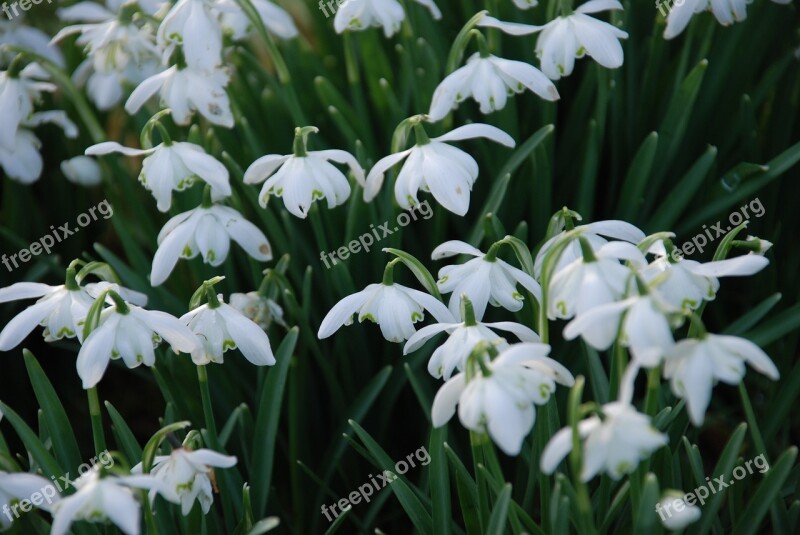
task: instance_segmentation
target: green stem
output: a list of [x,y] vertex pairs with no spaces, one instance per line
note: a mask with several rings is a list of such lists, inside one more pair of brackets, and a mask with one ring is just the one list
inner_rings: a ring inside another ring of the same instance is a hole
[[584,386],[584,379],[582,375],[576,378],[575,384],[569,395],[568,408],[569,424],[572,430],[572,448],[569,455],[569,462],[576,492],[577,504],[579,515],[578,524],[582,526],[581,533],[587,533],[592,534],[596,533],[592,512],[591,501],[586,484],[581,477],[583,461],[580,435],[578,429],[580,414],[579,408]]
[[88,404],[92,428],[92,433],[95,450],[97,455],[107,450],[103,428],[102,419],[98,394],[97,387],[93,387],[87,390],[87,394]]
[[213,408],[210,391],[208,384],[207,368],[203,365],[197,365],[197,371],[206,428],[213,441],[212,448],[216,449],[220,449],[216,425],[213,413]]

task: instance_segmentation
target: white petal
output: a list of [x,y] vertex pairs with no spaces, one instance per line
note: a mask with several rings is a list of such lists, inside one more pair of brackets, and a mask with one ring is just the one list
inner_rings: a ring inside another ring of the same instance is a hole
[[346,164],[355,178],[358,184],[364,187],[366,182],[364,171],[354,156],[347,152],[342,150],[330,149],[331,150],[313,151],[309,152],[309,155],[311,155],[343,164]]
[[622,4],[617,0],[591,0],[577,7],[574,12],[586,14],[609,10],[622,10],[623,8]]
[[10,302],[11,301],[35,298],[41,297],[57,289],[56,287],[41,283],[27,282],[19,282],[4,288],[0,288],[0,303]]
[[441,386],[434,398],[431,411],[432,423],[434,427],[440,427],[446,424],[453,416],[460,397],[465,387],[465,374],[462,373],[455,376]]
[[743,256],[717,261],[708,262],[703,264],[687,264],[687,269],[697,275],[709,277],[738,276],[748,276],[757,273],[769,264],[769,259],[759,255],[748,254]]
[[91,332],[84,342],[79,352],[76,362],[77,371],[82,380],[83,388],[88,389],[96,386],[104,374],[110,360],[115,338],[114,330],[119,321],[118,315],[113,315],[107,322]]
[[404,151],[386,156],[377,162],[370,171],[365,180],[365,186],[363,195],[365,202],[369,202],[376,197],[383,183],[386,171],[407,157],[415,148]]
[[268,178],[285,162],[292,156],[290,155],[284,155],[273,154],[260,157],[249,166],[244,175],[244,184],[257,184],[262,182]]
[[89,156],[95,156],[104,155],[116,152],[121,153],[127,156],[138,156],[151,154],[161,147],[161,145],[159,145],[150,149],[137,149],[126,147],[116,142],[103,142],[89,147],[85,150],[85,154]]
[[483,27],[497,28],[507,34],[515,36],[520,36],[527,35],[541,31],[546,26],[538,26],[500,21],[494,17],[488,16],[484,16],[477,24],[478,26]]
[[206,449],[199,449],[188,454],[191,458],[192,462],[197,462],[207,466],[223,468],[229,468],[236,465],[238,459],[234,456],[230,456]]
[[426,310],[440,323],[455,323],[456,319],[442,302],[429,294],[410,288],[405,287],[398,285],[394,286],[409,295],[414,301],[418,303]]
[[247,360],[254,364],[259,366],[275,364],[275,360],[267,334],[255,323],[228,305],[223,303],[219,309],[219,314],[225,319],[227,330],[237,347]]
[[619,68],[623,63],[624,57],[622,47],[618,39],[621,35],[615,32],[616,28],[609,24],[587,16],[574,16],[572,20],[578,40],[590,56],[601,65],[610,69]]
[[478,257],[483,256],[483,254],[480,250],[465,242],[457,240],[451,240],[443,243],[436,247],[431,254],[432,260],[437,260],[461,254],[471,255]]
[[459,127],[439,137],[431,139],[431,141],[439,141],[441,142],[454,141],[483,137],[494,141],[508,147],[513,148],[515,145],[515,140],[505,132],[496,127],[487,124],[475,123]]
[[55,308],[60,301],[53,299],[42,301],[30,306],[11,320],[0,333],[0,351],[7,351],[15,347],[25,339]]
[[373,294],[379,285],[373,283],[360,292],[347,296],[334,306],[328,313],[323,320],[321,324],[317,335],[320,340],[329,337],[343,325],[349,325],[352,321],[352,316],[361,309],[364,304]]
[[164,83],[177,71],[177,67],[173,66],[166,70],[150,77],[141,82],[131,94],[125,105],[125,109],[127,113],[133,115],[141,108],[144,103],[160,90]]
[[774,363],[764,351],[754,343],[746,339],[734,336],[712,335],[722,346],[738,355],[742,357],[755,369],[771,379],[776,381],[780,378],[780,374]]
[[403,350],[404,355],[415,351],[418,349],[434,336],[449,329],[456,328],[459,324],[438,323],[426,326],[414,333],[407,341]]

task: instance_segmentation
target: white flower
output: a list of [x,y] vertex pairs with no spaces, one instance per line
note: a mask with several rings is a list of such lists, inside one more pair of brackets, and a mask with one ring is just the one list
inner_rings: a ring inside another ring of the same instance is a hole
[[687,339],[679,341],[665,357],[664,376],[671,381],[671,389],[676,396],[686,400],[687,410],[693,424],[699,427],[703,423],[705,412],[709,403],[713,386],[718,381],[733,385],[740,383],[745,373],[745,362],[772,380],[778,380],[780,375],[778,370],[765,352],[751,341],[734,336],[707,334],[703,339]]
[[129,368],[134,368],[140,365],[153,366],[155,362],[154,348],[163,340],[169,343],[175,353],[183,352],[191,354],[193,359],[198,358],[203,349],[201,342],[187,326],[170,314],[159,311],[150,311],[131,304],[125,304],[123,309],[116,303],[101,312],[99,323],[84,341],[77,358],[77,369],[85,390],[94,387],[101,379],[111,359],[122,359]]
[[[45,496],[44,501],[35,506],[46,511],[51,511],[53,504],[58,502],[60,498],[51,480],[34,474],[26,473],[8,473],[0,470],[0,505],[6,507],[0,515],[0,529],[6,530],[11,524],[12,520],[7,508],[16,500],[30,500],[33,494],[38,493]],[[45,488],[52,488],[52,496],[49,491],[43,492]]]
[[[283,39],[291,39],[300,34],[289,13],[269,0],[251,0],[264,25],[269,32]],[[220,0],[218,4],[225,7],[221,20],[223,28],[231,33],[233,40],[239,40],[245,38],[251,30],[251,23],[248,17],[239,7],[235,0]]]
[[[20,19],[10,20],[4,20],[0,19],[0,42],[21,47],[29,50],[50,60],[60,67],[64,67],[64,59],[59,49],[50,42],[50,37],[39,29],[21,23]],[[16,52],[7,51],[9,52],[0,51],[0,65],[6,65],[16,56]]]
[[[583,443],[582,455],[583,465],[580,477],[582,481],[588,481],[601,472],[607,472],[615,481],[633,471],[642,459],[649,457],[652,452],[668,443],[668,437],[654,429],[647,415],[637,412],[635,408],[627,403],[617,401],[603,405],[602,410],[604,417],[592,416],[578,423],[578,431]],[[559,464],[572,449],[572,427],[566,427],[555,433],[544,449],[540,462],[541,470],[547,474],[553,473]]]
[[105,282],[87,285],[85,288],[77,285],[69,290],[66,285],[52,286],[46,284],[29,282],[20,282],[4,288],[0,289],[0,303],[26,299],[39,298],[36,302],[10,321],[0,333],[0,351],[7,351],[17,346],[39,325],[44,327],[44,339],[49,343],[60,339],[77,337],[79,341],[83,341],[83,324],[89,309],[100,291],[111,288],[132,302],[145,305],[147,296]]
[[70,182],[87,187],[99,185],[102,179],[102,174],[101,169],[95,160],[86,156],[77,156],[68,160],[62,161],[60,165],[61,170],[64,175]]
[[249,184],[257,184],[266,180],[259,195],[259,204],[265,208],[271,194],[282,198],[288,211],[297,217],[305,218],[313,202],[325,198],[329,209],[333,208],[345,202],[351,193],[351,187],[345,175],[329,162],[331,161],[347,165],[359,184],[364,185],[364,173],[356,158],[346,151],[338,150],[306,151],[304,137],[308,132],[318,130],[312,126],[313,130],[297,129],[297,136],[302,136],[296,146],[299,152],[291,155],[270,154],[259,158],[249,166],[244,175],[244,183]]
[[137,25],[134,21],[134,14],[140,10],[139,4],[134,2],[124,4],[110,0],[105,8],[93,2],[82,2],[57,10],[57,16],[64,21],[89,21],[89,23],[66,26],[52,39],[55,44],[71,34],[81,33],[75,43],[85,48],[88,59],[78,67],[73,77],[82,83],[87,82],[88,93],[100,110],[107,110],[117,105],[123,97],[123,85],[128,83],[137,84],[158,68],[159,52],[152,29],[149,25]]
[[273,300],[259,294],[258,292],[253,291],[246,293],[232,293],[229,298],[231,306],[243,314],[258,325],[264,330],[267,330],[273,321],[279,325],[286,327],[286,324],[283,319],[283,310],[278,303]]
[[167,212],[171,206],[173,191],[181,191],[193,185],[198,177],[211,186],[212,200],[216,201],[232,195],[228,171],[226,167],[198,145],[186,142],[162,143],[150,149],[136,149],[125,147],[115,142],[104,142],[85,149],[87,155],[95,156],[118,152],[128,156],[148,155],[143,161],[139,180],[153,195],[157,201],[157,206],[160,211]]
[[504,108],[508,95],[522,92],[527,88],[546,100],[554,101],[559,99],[559,94],[553,83],[540,71],[528,63],[505,59],[492,55],[483,58],[479,52],[469,58],[466,65],[458,69],[446,77],[439,85],[434,93],[429,113],[430,118],[435,121],[442,120],[454,106],[470,97],[480,104],[481,113],[486,114]]
[[517,8],[525,10],[535,7],[539,4],[537,0],[513,0],[513,2]]
[[414,323],[424,319],[424,310],[430,312],[439,323],[453,322],[453,317],[445,306],[433,296],[420,291],[397,284],[370,284],[363,290],[344,298],[331,309],[323,320],[318,332],[318,339],[328,338],[341,327],[353,324],[353,314],[358,313],[359,323],[366,319],[379,324],[384,338],[391,342],[403,342],[415,333]]
[[666,279],[657,288],[666,301],[676,308],[696,309],[702,304],[703,300],[710,301],[714,300],[720,284],[717,277],[732,276],[750,276],[760,271],[769,264],[769,260],[762,256],[753,254],[749,254],[725,260],[703,263],[684,259],[674,263],[670,257],[663,256],[655,260],[639,272],[647,282],[653,281],[663,273],[667,273]]
[[181,323],[185,324],[198,336],[202,343],[204,351],[192,356],[195,364],[204,365],[212,362],[223,363],[223,353],[230,349],[238,348],[248,361],[258,366],[273,365],[275,361],[269,339],[263,329],[235,308],[223,302],[220,295],[219,302],[213,307],[207,303],[192,310],[180,318]]
[[74,521],[103,522],[111,520],[125,535],[138,535],[140,531],[140,506],[133,491],[129,487],[150,489],[158,483],[149,475],[139,475],[120,477],[110,476],[100,477],[99,469],[93,468],[71,483],[77,490],[74,494],[64,497],[53,505],[53,521],[50,533],[54,535],[66,535]]
[[468,326],[466,322],[460,323],[437,323],[422,328],[409,338],[403,350],[404,355],[415,351],[434,336],[442,332],[447,332],[448,336],[447,340],[434,351],[428,363],[428,371],[434,377],[449,380],[454,370],[464,371],[467,359],[476,346],[482,341],[494,344],[500,352],[510,346],[506,340],[495,333],[492,329],[507,331],[514,334],[523,342],[539,342],[539,336],[529,328],[514,322],[476,323]]
[[178,0],[164,18],[158,29],[157,36],[158,47],[165,51],[167,58],[176,45],[181,46],[187,64],[191,69],[206,70],[215,68],[222,63],[222,29],[217,8],[217,3],[211,0]]
[[[342,33],[347,30],[353,31],[362,30],[371,27],[383,27],[384,34],[388,38],[398,31],[405,18],[405,13],[401,3],[397,0],[349,0],[342,3],[338,3],[339,7],[334,20],[334,27],[337,33]],[[434,19],[439,20],[443,16],[433,0],[414,0],[428,9]]]
[[[553,319],[558,318],[567,319],[587,311],[596,306],[612,303],[624,296],[632,271],[619,262],[627,260],[644,263],[644,256],[637,247],[627,242],[617,241],[604,244],[591,253],[595,259],[588,261],[583,257],[576,259],[555,273],[551,280],[548,307],[548,318]],[[587,239],[585,243],[587,247],[591,247]]]
[[449,303],[449,308],[454,317],[458,317],[460,305],[461,295],[466,294],[474,308],[476,318],[482,318],[488,304],[502,307],[512,312],[520,310],[523,305],[523,295],[517,291],[517,284],[519,284],[531,293],[537,300],[541,300],[541,289],[539,283],[530,275],[498,258],[491,259],[478,249],[462,241],[452,240],[444,243],[435,248],[431,256],[433,261],[461,254],[477,257],[459,265],[451,265],[441,268],[438,274],[437,288],[443,293],[452,293]]
[[435,428],[444,425],[453,417],[457,404],[460,422],[468,429],[478,432],[487,432],[502,451],[509,455],[517,455],[520,451],[523,441],[533,426],[535,418],[534,404],[541,405],[546,404],[557,383],[567,386],[574,384],[574,378],[564,366],[546,356],[550,350],[550,345],[534,343],[522,343],[511,346],[500,353],[494,360],[485,362],[485,372],[478,367],[473,378],[468,380],[465,373],[460,373],[442,385],[434,398],[432,409],[432,422]]
[[[676,491],[672,492],[668,491],[661,500],[657,503],[655,507],[660,517],[662,525],[668,530],[677,531],[682,530],[690,524],[697,521],[701,516],[700,508],[695,505],[691,505],[685,502],[683,498],[685,494]],[[678,504],[680,508],[674,507]]]
[[[608,237],[636,244],[645,239],[645,233],[632,224],[619,220],[605,220],[578,226],[573,229],[582,237],[586,239],[593,250],[597,250],[608,242],[602,236]],[[580,243],[577,239],[573,239],[564,248],[555,266],[554,272],[559,272],[574,261],[583,257]],[[541,277],[544,260],[553,247],[564,235],[566,231],[562,231],[546,241],[537,253],[534,263],[534,273],[536,277]]]
[[3,120],[0,124],[0,148],[13,149],[18,130],[33,113],[34,103],[39,101],[43,92],[54,92],[58,88],[54,84],[33,79],[37,71],[34,66],[29,65],[16,74],[11,74],[7,71],[0,72],[0,110],[3,116]]
[[[188,516],[196,500],[200,503],[203,514],[207,514],[213,501],[212,485],[209,474],[213,472],[213,467],[229,468],[235,465],[237,461],[236,457],[223,455],[214,451],[206,449],[199,449],[194,451],[182,448],[178,448],[172,451],[169,456],[156,456],[150,474],[160,485],[151,491],[150,496],[151,501],[155,496],[156,492],[169,501],[181,505],[181,511],[184,516]],[[141,463],[132,469],[132,473],[140,473],[142,468]]]
[[594,307],[578,315],[564,327],[563,336],[569,341],[580,335],[586,343],[598,350],[608,349],[619,333],[622,345],[630,348],[631,354],[638,363],[647,368],[658,366],[666,353],[673,348],[674,344],[669,315],[678,312],[660,297],[656,290],[652,289],[648,294],[628,298],[624,300]]
[[248,221],[238,212],[230,207],[215,204],[207,208],[201,206],[173,217],[162,228],[157,239],[159,246],[154,257],[150,278],[152,286],[158,286],[168,278],[179,258],[191,259],[202,253],[204,262],[216,267],[222,264],[228,255],[231,239],[239,244],[251,257],[261,262],[269,261],[272,257],[271,247],[265,235],[253,224]]
[[420,188],[431,193],[441,205],[452,212],[462,216],[466,214],[469,207],[471,189],[478,176],[478,166],[474,158],[465,152],[444,142],[484,137],[508,147],[515,147],[515,142],[510,136],[498,128],[484,124],[471,124],[460,127],[442,136],[432,139],[422,138],[421,125],[417,124],[417,144],[410,149],[384,157],[375,164],[367,176],[363,199],[369,203],[377,194],[383,184],[385,171],[408,157],[395,182],[395,197],[399,205],[406,210],[419,203],[417,193]]
[[623,65],[623,50],[619,40],[627,38],[628,34],[612,25],[589,16],[589,14],[607,10],[623,10],[622,4],[616,0],[591,0],[579,6],[571,15],[560,16],[543,26],[535,26],[516,23],[503,22],[491,17],[484,17],[477,25],[497,28],[512,35],[523,35],[540,32],[536,47],[536,53],[541,62],[542,71],[551,79],[557,80],[572,73],[576,59],[588,55],[605,68],[614,69]]
[[160,92],[161,106],[171,108],[171,114],[177,125],[185,126],[189,124],[192,112],[196,110],[211,123],[232,129],[234,122],[229,99],[225,89],[230,77],[225,68],[219,67],[203,70],[190,67],[182,68],[173,66],[146,79],[133,91],[125,105],[125,110],[130,114],[136,113],[156,92]]
[[[668,9],[667,24],[663,35],[664,39],[671,39],[683,32],[693,15],[707,10],[712,12],[719,23],[724,26],[728,26],[736,22],[741,22],[747,18],[747,5],[753,0],[684,0],[680,2],[674,1],[670,3],[666,2],[655,4],[660,12],[665,15],[664,7]],[[781,4],[789,4],[792,0],[773,0],[773,2]]]

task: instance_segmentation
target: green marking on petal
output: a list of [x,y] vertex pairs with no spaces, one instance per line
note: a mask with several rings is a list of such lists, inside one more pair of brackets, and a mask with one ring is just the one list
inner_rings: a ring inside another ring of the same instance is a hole
[[516,300],[523,300],[524,298],[524,297],[521,293],[517,292],[512,293],[512,297]]
[[236,345],[234,341],[230,340],[224,340],[223,343],[223,352],[227,351],[227,350],[236,348]]
[[559,301],[556,305],[556,307],[558,311],[561,315],[567,315],[566,303],[563,301]]
[[312,201],[313,201],[325,198],[324,193],[320,191],[315,189],[312,192]]
[[375,318],[372,314],[367,313],[359,316],[359,322],[363,322],[365,319],[373,323],[377,323],[377,322]]
[[183,258],[184,257],[187,258],[192,256],[193,252],[190,246],[187,244],[184,248],[181,254]]
[[424,315],[419,312],[415,311],[414,311],[411,316],[412,322],[414,323],[420,321],[424,319]]

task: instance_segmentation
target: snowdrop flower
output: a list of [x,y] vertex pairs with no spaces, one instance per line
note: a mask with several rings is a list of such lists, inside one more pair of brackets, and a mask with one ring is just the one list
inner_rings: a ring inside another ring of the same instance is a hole
[[[595,415],[579,422],[578,431],[583,444],[581,480],[587,482],[600,472],[608,473],[615,481],[633,471],[642,459],[650,456],[654,451],[668,443],[668,437],[655,429],[651,424],[650,417],[639,412],[627,402],[615,401],[602,406],[603,419]],[[552,474],[560,463],[572,449],[572,427],[565,427],[556,433],[544,448],[540,462],[541,470],[547,474]]]
[[[49,36],[40,30],[26,25],[18,18],[11,20],[4,20],[0,19],[0,42],[7,44],[16,46],[27,49],[37,54],[45,57],[60,67],[64,67],[64,60],[63,56],[58,48],[52,44]],[[0,52],[0,66],[7,65],[16,56],[16,52],[7,51],[9,52]]]
[[125,111],[134,115],[156,92],[160,92],[161,107],[170,109],[175,123],[182,126],[188,125],[195,110],[211,123],[232,129],[234,122],[229,99],[225,89],[230,77],[224,68],[216,67],[205,70],[188,67],[173,66],[144,80],[131,94],[125,105]]
[[647,368],[658,366],[665,354],[673,348],[675,342],[671,330],[670,315],[678,312],[665,301],[655,289],[650,289],[648,294],[631,297],[621,301],[596,306],[578,315],[564,328],[563,335],[568,341],[581,336],[586,343],[598,350],[607,350],[619,334],[621,344],[629,348],[636,362]]
[[[357,0],[338,3],[339,7],[334,19],[334,27],[337,33],[342,33],[347,30],[353,31],[362,30],[371,27],[382,27],[387,39],[400,30],[402,23],[405,19],[405,13],[401,3],[397,0]],[[428,9],[434,19],[439,20],[442,16],[441,12],[433,0],[414,0]],[[327,17],[327,13],[323,6],[323,11]]]
[[[269,0],[251,0],[253,6],[258,13],[267,31],[280,38],[289,39],[296,37],[300,33],[290,15],[285,10]],[[235,0],[219,0],[218,5],[226,7],[222,13],[221,21],[223,28],[231,34],[233,40],[239,40],[244,38],[249,34],[252,25],[248,17],[239,7]]]
[[51,342],[65,338],[77,337],[79,341],[83,341],[83,324],[89,309],[100,291],[107,289],[113,289],[130,301],[143,306],[146,302],[146,296],[106,282],[90,284],[83,288],[75,282],[74,273],[68,273],[66,284],[57,286],[30,282],[20,282],[0,289],[0,303],[26,299],[39,298],[36,302],[10,321],[0,333],[0,351],[7,351],[17,346],[39,325],[44,327],[43,335],[46,342]]
[[388,263],[382,284],[370,284],[363,290],[344,298],[331,309],[322,321],[318,333],[318,339],[328,338],[341,327],[351,325],[353,321],[353,315],[357,313],[359,322],[367,319],[379,325],[385,339],[391,342],[404,342],[416,332],[413,324],[424,319],[424,310],[430,312],[439,323],[452,323],[455,319],[441,302],[429,294],[394,283],[392,279],[392,271],[396,260]]
[[169,56],[176,45],[181,46],[186,63],[191,69],[206,70],[213,69],[222,63],[222,28],[219,15],[217,2],[210,0],[178,0],[164,18],[158,29],[157,36],[157,43],[160,49],[164,50],[165,58]]
[[[666,529],[674,531],[679,531],[684,529],[690,524],[699,520],[701,516],[701,512],[698,506],[685,502],[683,498],[686,494],[678,491],[667,491],[661,500],[656,504],[655,508],[659,515],[662,524]],[[675,505],[682,501],[683,505],[679,510]]]
[[239,244],[251,257],[260,262],[270,261],[272,257],[271,247],[265,235],[255,225],[248,221],[238,212],[230,207],[209,203],[171,218],[160,231],[157,241],[159,246],[154,256],[150,279],[152,286],[159,286],[169,277],[179,258],[191,259],[201,254],[204,262],[216,267],[222,264],[228,255],[231,239]]
[[729,259],[702,263],[692,260],[683,259],[675,262],[674,255],[664,255],[655,260],[639,272],[648,283],[667,272],[666,279],[658,285],[659,291],[666,301],[676,308],[684,308],[695,310],[702,304],[703,300],[710,301],[714,300],[720,284],[717,277],[734,276],[750,276],[760,271],[769,264],[769,260],[762,256],[754,254],[749,254]]
[[[693,15],[707,10],[712,12],[719,23],[724,26],[728,26],[736,22],[741,22],[747,18],[747,4],[753,0],[685,0],[681,2],[668,3],[663,1],[656,2],[656,6],[663,16],[667,16],[667,25],[663,35],[664,39],[671,39],[683,32]],[[792,0],[773,0],[773,2],[781,4],[789,4]]]
[[507,96],[516,93],[520,93],[527,89],[535,93],[545,100],[554,101],[559,99],[559,95],[553,83],[540,71],[528,63],[500,58],[482,51],[471,56],[465,65],[447,76],[439,85],[434,93],[429,113],[430,118],[435,121],[442,120],[454,106],[470,97],[480,104],[480,113],[487,114],[505,107]]
[[198,177],[211,186],[212,200],[217,201],[232,195],[227,168],[201,147],[192,143],[171,141],[162,143],[150,149],[136,149],[125,147],[115,142],[105,142],[94,145],[86,149],[85,154],[92,156],[98,156],[118,152],[128,156],[148,155],[143,162],[139,180],[153,195],[157,201],[157,206],[160,211],[167,212],[171,206],[173,191],[181,191],[193,185]]
[[80,33],[76,43],[85,49],[89,58],[77,68],[73,78],[87,85],[88,93],[100,110],[109,110],[121,101],[126,83],[137,84],[157,70],[159,55],[152,29],[149,25],[137,25],[134,21],[134,15],[142,9],[137,2],[124,3],[117,1],[109,1],[106,8],[93,2],[81,2],[65,8],[59,8],[56,13],[61,21],[90,21],[65,27],[52,39],[55,44],[71,34]]
[[87,187],[99,185],[102,179],[102,173],[100,167],[94,159],[86,156],[77,156],[68,160],[62,161],[60,165],[61,170],[65,177],[72,183]]
[[499,352],[510,346],[506,340],[495,333],[493,329],[506,331],[515,335],[523,342],[540,342],[539,336],[532,330],[520,324],[513,322],[484,323],[476,321],[472,306],[467,297],[462,296],[462,315],[463,321],[459,323],[438,323],[424,327],[409,338],[403,350],[404,354],[408,354],[418,349],[435,335],[446,331],[448,335],[447,340],[435,350],[429,361],[428,370],[433,377],[449,380],[454,370],[464,371],[468,357],[478,344],[482,342],[493,344]]
[[524,35],[540,32],[536,47],[536,55],[540,59],[542,71],[551,79],[557,80],[572,73],[576,59],[588,55],[605,68],[614,69],[623,65],[623,50],[619,40],[627,38],[628,34],[612,25],[588,15],[607,10],[623,10],[622,4],[616,0],[590,0],[580,6],[567,16],[560,16],[543,26],[535,26],[516,23],[503,22],[491,17],[484,17],[477,25],[497,28],[512,35]]
[[108,293],[115,303],[101,312],[99,323],[84,341],[77,358],[77,371],[82,380],[84,389],[92,388],[100,381],[111,359],[122,359],[129,368],[134,368],[140,365],[153,366],[155,362],[154,348],[163,340],[169,343],[175,353],[183,352],[191,354],[193,359],[198,358],[203,350],[200,340],[186,325],[170,314],[159,311],[149,311],[126,302],[114,292]]
[[71,483],[77,490],[74,494],[64,497],[53,505],[53,522],[50,530],[51,535],[66,535],[74,521],[102,522],[111,521],[126,535],[138,535],[140,531],[140,506],[133,491],[129,487],[149,489],[158,483],[149,475],[135,475],[122,477],[108,476],[101,477],[99,468],[93,468]]
[[623,297],[632,274],[632,270],[619,262],[628,260],[644,263],[644,256],[637,247],[630,243],[619,241],[606,243],[593,252],[587,238],[579,237],[579,243],[583,250],[583,257],[576,259],[555,274],[551,280],[548,307],[548,318],[553,319],[558,318],[567,319],[587,311],[596,306],[611,303]]
[[323,198],[327,200],[328,209],[333,208],[345,202],[350,195],[351,187],[345,175],[329,162],[347,165],[359,184],[364,185],[364,173],[357,160],[350,153],[340,150],[306,151],[307,134],[319,131],[314,127],[297,128],[295,132],[294,155],[282,155],[272,154],[261,157],[249,166],[244,176],[244,183],[249,184],[257,184],[266,181],[259,195],[259,204],[265,208],[271,194],[282,198],[288,211],[297,217],[305,218],[313,202]]
[[203,352],[191,355],[195,364],[204,365],[212,362],[223,363],[223,353],[230,349],[238,348],[248,361],[258,366],[273,365],[275,361],[269,339],[263,329],[235,308],[223,302],[220,295],[217,298],[192,310],[180,318],[181,323],[186,325],[202,340]]
[[369,203],[377,194],[383,184],[385,172],[398,163],[407,158],[395,182],[395,197],[399,205],[404,209],[410,209],[419,202],[417,195],[418,189],[431,193],[438,202],[448,210],[459,215],[465,215],[469,207],[471,189],[478,176],[478,166],[473,157],[465,152],[449,145],[445,142],[484,137],[508,147],[515,147],[515,142],[510,136],[498,128],[484,124],[473,124],[462,126],[440,137],[429,139],[420,124],[415,123],[416,145],[410,149],[387,156],[377,162],[367,176],[363,199]]
[[246,293],[234,293],[230,295],[230,306],[237,310],[243,314],[266,331],[273,321],[279,325],[286,327],[286,324],[283,319],[283,310],[278,303],[254,291]]
[[0,503],[4,507],[0,516],[0,529],[4,530],[11,526],[13,521],[9,507],[14,501],[23,500],[29,500],[34,493],[41,493],[46,488],[52,488],[52,497],[48,492],[45,499],[36,507],[49,512],[53,506],[60,498],[51,480],[34,474],[26,473],[8,473],[0,470]]
[[[546,356],[550,350],[550,345],[534,343],[521,343],[506,348],[492,361],[471,362],[466,365],[476,367],[471,373],[472,377],[468,379],[468,373],[460,373],[442,385],[434,398],[432,409],[432,422],[435,428],[443,426],[452,418],[458,405],[459,420],[465,428],[482,433],[486,432],[506,455],[518,455],[524,439],[533,427],[535,416],[534,405],[546,404],[557,383],[567,386],[574,384],[574,378],[564,366]],[[484,354],[475,359],[484,359]]]
[[[181,505],[181,511],[184,516],[188,516],[196,500],[200,503],[203,514],[207,514],[213,501],[212,485],[209,474],[214,472],[212,467],[229,468],[235,465],[237,461],[236,457],[223,455],[214,451],[206,449],[190,450],[183,448],[179,448],[172,451],[169,456],[156,456],[150,475],[160,484],[150,492],[150,500],[154,499],[156,492],[170,502]],[[141,463],[132,468],[132,473],[141,473]]]
[[523,305],[523,295],[517,291],[517,283],[529,291],[537,300],[541,300],[541,288],[538,282],[528,274],[497,257],[497,249],[494,245],[487,254],[464,242],[452,239],[435,248],[431,256],[433,260],[437,260],[463,254],[476,257],[463,264],[445,266],[439,270],[437,286],[442,293],[452,293],[449,303],[449,308],[454,317],[458,317],[461,295],[465,294],[473,305],[476,318],[482,318],[488,304],[501,307],[513,312],[521,309]]
[[766,353],[751,341],[734,336],[707,334],[699,339],[687,339],[679,341],[665,357],[664,377],[671,381],[671,389],[676,396],[686,400],[687,410],[693,425],[701,426],[709,403],[713,386],[718,381],[733,385],[740,383],[745,373],[745,362],[772,380],[778,380],[780,375],[778,370]]
[[40,98],[41,93],[55,91],[56,85],[34,79],[43,74],[38,64],[30,64],[20,70],[13,63],[9,71],[0,72],[0,110],[4,119],[0,125],[0,166],[9,177],[24,184],[34,183],[42,173],[43,161],[39,152],[41,141],[29,130],[44,123],[52,123],[61,127],[68,138],[76,138],[79,130],[69,119],[64,111],[55,110],[33,113],[34,102]]
[[[554,272],[559,272],[576,260],[583,257],[580,241],[576,240],[578,236],[585,238],[593,250],[598,250],[608,242],[603,236],[635,244],[639,243],[646,237],[643,231],[631,224],[620,220],[605,220],[578,226],[571,229],[576,236],[565,247],[555,265]],[[534,263],[534,273],[537,278],[542,277],[542,269],[545,259],[555,245],[560,241],[567,231],[562,231],[546,241],[537,253]]]

